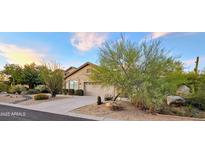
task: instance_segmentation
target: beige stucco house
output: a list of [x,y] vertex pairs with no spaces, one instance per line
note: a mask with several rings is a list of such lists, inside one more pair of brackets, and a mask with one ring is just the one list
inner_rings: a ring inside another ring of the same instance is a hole
[[90,96],[99,96],[103,97],[107,94],[115,96],[115,88],[113,87],[103,87],[98,83],[92,82],[89,78],[90,73],[91,75],[91,71],[96,65],[92,63],[88,62],[85,63],[78,68],[72,67],[68,68],[65,72],[65,88],[68,89],[76,89],[74,90],[80,89],[84,90],[84,94]]

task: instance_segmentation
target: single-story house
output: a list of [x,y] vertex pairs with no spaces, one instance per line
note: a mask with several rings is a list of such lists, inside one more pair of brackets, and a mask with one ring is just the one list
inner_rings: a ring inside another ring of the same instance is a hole
[[65,72],[65,88],[68,89],[76,89],[74,90],[80,89],[84,90],[84,95],[91,96],[99,96],[103,97],[108,94],[109,95],[115,95],[115,89],[113,86],[107,87],[103,87],[98,83],[92,82],[89,78],[90,73],[91,75],[91,71],[96,65],[92,63],[88,62],[86,62],[86,63],[77,68],[73,67],[68,68]]

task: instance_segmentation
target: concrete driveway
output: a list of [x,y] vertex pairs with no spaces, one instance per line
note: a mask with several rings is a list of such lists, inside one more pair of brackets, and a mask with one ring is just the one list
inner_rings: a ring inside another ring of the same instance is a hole
[[94,96],[71,96],[73,97],[63,99],[55,100],[56,101],[46,102],[42,103],[28,106],[27,108],[35,110],[43,111],[48,112],[63,114],[66,114],[71,111],[77,108],[88,105],[93,104],[96,102],[96,97]]
[[[96,96],[74,96],[63,99],[61,99],[53,101],[46,102],[38,104],[30,105],[29,106],[25,105],[15,104],[5,103],[0,101],[0,105],[3,105],[8,107],[6,108],[12,107],[14,107],[10,109],[16,108],[32,110],[46,112],[63,115],[66,115],[72,117],[92,120],[105,120],[107,121],[114,120],[109,118],[103,117],[98,117],[89,115],[79,114],[71,112],[71,111],[80,107],[96,103],[97,99]],[[36,111],[36,114],[38,114],[41,112],[37,113]],[[33,115],[35,115],[34,113]],[[43,118],[42,120],[44,120]]]

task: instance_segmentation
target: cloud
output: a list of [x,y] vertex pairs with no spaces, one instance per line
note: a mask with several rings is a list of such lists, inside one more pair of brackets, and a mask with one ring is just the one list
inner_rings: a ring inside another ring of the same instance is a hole
[[152,32],[151,37],[152,39],[156,39],[162,37],[169,35],[174,32]]
[[39,53],[39,52],[29,48],[20,47],[12,44],[6,44],[0,43],[0,56],[4,57],[8,63],[12,63],[21,65],[28,64],[35,62],[37,64],[41,64],[44,56],[44,54]]
[[184,61],[184,64],[187,65],[191,65],[195,64],[196,59],[192,59]]
[[70,40],[72,45],[78,49],[78,50],[83,51],[87,51],[91,49],[99,46],[104,42],[106,38],[106,34],[104,33],[87,32],[77,32],[76,34],[75,32],[73,36],[72,36]]

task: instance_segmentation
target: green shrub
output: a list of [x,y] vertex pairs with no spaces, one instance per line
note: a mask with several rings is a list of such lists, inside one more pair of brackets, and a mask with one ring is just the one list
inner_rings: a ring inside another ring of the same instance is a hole
[[22,85],[14,85],[16,86],[11,86],[9,90],[9,93],[13,94],[17,93],[20,94],[28,89],[24,86]]
[[81,89],[77,89],[79,90],[75,90],[75,95],[82,96],[84,95],[84,91]]
[[45,94],[40,93],[40,94],[33,95],[35,96],[33,97],[35,101],[36,100],[44,100],[49,99],[49,96]]
[[49,92],[48,88],[44,85],[39,85],[34,88],[34,89],[40,92],[41,93],[49,93]]
[[62,93],[65,95],[68,95],[68,89],[62,89]]
[[204,118],[204,112],[200,111],[199,109],[194,107],[195,106],[189,105],[178,107],[169,106],[165,104],[158,112],[159,114],[172,115],[179,116],[188,117],[203,118]]
[[70,95],[74,95],[75,91],[74,89],[68,89],[68,94]]
[[39,90],[35,89],[30,89],[25,93],[30,95],[35,94],[39,94],[41,92]]
[[0,92],[7,92],[8,90],[8,85],[2,82],[0,82]]
[[199,92],[195,94],[194,94],[188,98],[187,99],[190,105],[201,110],[205,111],[205,95],[204,91],[200,91],[202,92]]
[[194,107],[199,109],[205,111],[205,91],[204,93],[205,89],[205,75],[203,74],[199,76],[197,82],[197,86],[195,86],[195,89],[191,96],[188,97],[190,98],[187,98],[191,106],[192,105]]

